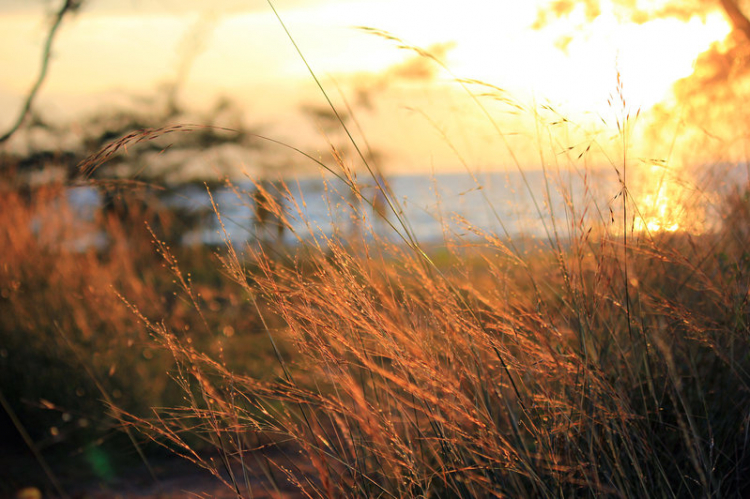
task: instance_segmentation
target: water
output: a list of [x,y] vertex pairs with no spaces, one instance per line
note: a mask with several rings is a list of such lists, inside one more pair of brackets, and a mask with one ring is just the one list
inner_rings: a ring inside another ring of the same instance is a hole
[[[285,244],[296,244],[299,240],[336,234],[345,236],[355,230],[398,241],[408,232],[421,243],[439,243],[449,239],[478,239],[482,230],[500,237],[567,238],[597,223],[610,223],[618,217],[620,187],[615,171],[606,170],[582,175],[575,172],[536,172],[496,172],[479,175],[475,178],[467,174],[404,175],[387,178],[398,216],[385,207],[389,224],[376,215],[370,205],[360,205],[348,186],[334,176],[288,180],[284,194],[275,196],[282,205],[292,228],[282,235]],[[254,184],[236,184],[235,191],[225,186],[211,191],[219,210],[226,232],[233,243],[240,244],[263,237],[275,237],[273,230],[256,227],[253,196]],[[203,186],[185,185],[168,190],[161,198],[166,205],[196,212],[211,209],[211,199]],[[224,244],[224,230],[213,215],[203,226],[183,236],[184,244]],[[101,204],[101,197],[94,187],[78,187],[68,192],[70,204],[85,218]],[[364,196],[373,202],[378,196],[373,180],[360,175],[359,183]],[[364,217],[353,217],[353,207],[364,213]],[[280,188],[268,185],[269,192],[279,192]]]

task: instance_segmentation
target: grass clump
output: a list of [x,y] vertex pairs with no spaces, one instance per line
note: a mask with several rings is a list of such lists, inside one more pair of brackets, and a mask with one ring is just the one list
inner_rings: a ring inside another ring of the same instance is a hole
[[[4,401],[0,415],[0,496],[10,496],[25,485],[47,483],[36,474],[35,455],[45,457],[64,488],[79,486],[92,478],[106,483],[115,480],[121,470],[140,464],[139,451],[153,452],[129,430],[135,444],[127,437],[119,410],[148,417],[152,407],[172,406],[181,402],[181,394],[167,373],[172,369],[172,357],[156,346],[121,297],[127,296],[129,303],[150,316],[163,317],[165,325],[193,339],[196,346],[210,353],[219,353],[223,339],[250,372],[261,375],[271,363],[263,348],[263,339],[257,340],[257,314],[242,304],[241,289],[226,285],[215,272],[209,248],[178,247],[175,251],[187,269],[203,311],[200,315],[174,291],[172,274],[153,248],[152,237],[143,222],[146,218],[163,234],[174,225],[174,215],[143,201],[131,186],[124,191],[133,198],[120,200],[131,208],[127,213],[106,210],[83,216],[70,201],[70,186],[51,184],[24,191],[1,181],[0,211],[3,221],[0,227],[0,358],[0,395]],[[202,334],[200,320],[204,320],[219,336]],[[247,332],[244,337],[230,337],[236,328]]]
[[[485,240],[456,240],[441,252],[438,265],[417,245],[391,243],[372,235],[358,244],[354,238],[320,237],[304,245],[304,257],[270,258],[261,246],[246,259],[239,257],[230,241],[221,259],[225,274],[238,285],[264,325],[278,365],[274,374],[261,378],[204,352],[161,323],[140,316],[153,336],[173,356],[185,402],[155,419],[129,418],[152,438],[209,469],[243,497],[252,495],[260,469],[270,484],[292,482],[302,494],[314,497],[356,496],[421,497],[554,497],[587,496],[647,497],[740,496],[748,490],[748,349],[746,239],[733,228],[747,223],[744,198],[735,196],[727,204],[726,222],[719,229],[698,235],[681,232],[622,232],[622,224],[610,223],[570,230],[574,237],[551,239],[549,245],[524,245],[485,233]],[[207,447],[191,445],[184,435],[199,435],[224,461],[202,457]]]
[[[385,201],[380,207],[397,242],[367,230],[368,199],[340,152],[332,147],[336,166],[328,169],[350,188],[351,195],[330,207],[348,206],[355,230],[321,234],[312,220],[301,224],[310,234],[294,233],[298,245],[286,253],[264,241],[240,251],[226,234],[226,246],[215,251],[223,278],[206,269],[207,253],[169,247],[151,227],[141,239],[132,239],[132,218],[122,223],[107,215],[98,222],[110,236],[108,252],[53,250],[34,232],[35,205],[5,197],[2,208],[14,229],[0,233],[8,264],[4,264],[0,325],[17,360],[0,366],[19,379],[18,369],[61,361],[59,351],[71,352],[49,379],[38,378],[12,395],[16,403],[29,392],[46,407],[62,405],[42,394],[53,393],[68,405],[74,397],[58,388],[85,384],[103,395],[111,422],[125,428],[138,449],[132,429],[212,473],[241,498],[264,492],[280,495],[290,487],[305,497],[741,497],[750,493],[750,389],[750,342],[748,315],[750,212],[746,193],[734,193],[718,208],[723,222],[700,233],[651,229],[633,196],[627,175],[630,119],[618,80],[623,117],[616,122],[624,157],[615,170],[619,202],[600,207],[587,189],[588,168],[581,167],[584,190],[574,191],[558,171],[545,170],[542,200],[532,199],[547,239],[521,239],[506,231],[497,234],[460,219],[468,237],[445,235],[445,246],[434,251],[420,245],[396,199],[374,169],[366,166]],[[126,146],[165,132],[164,128],[127,135],[85,164],[92,169]],[[290,215],[272,201],[254,210],[291,231]],[[279,191],[304,221],[304,211],[282,186]],[[553,213],[552,190],[565,200],[563,212]],[[253,196],[236,188],[238,197],[258,203],[274,196]],[[140,357],[147,350],[156,361],[147,368]],[[124,403],[110,396],[115,390],[134,399]],[[116,293],[97,295],[108,283],[115,283]],[[114,375],[123,363],[130,365],[120,382]],[[44,429],[51,421],[31,425]]]

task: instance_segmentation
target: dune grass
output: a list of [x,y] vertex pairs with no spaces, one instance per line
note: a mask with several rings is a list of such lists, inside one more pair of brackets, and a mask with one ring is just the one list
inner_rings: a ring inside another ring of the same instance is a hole
[[[630,222],[573,217],[593,207],[579,206],[557,219],[549,240],[534,244],[487,232],[464,220],[469,238],[455,236],[441,249],[422,248],[408,233],[408,222],[392,216],[392,230],[405,231],[402,239],[381,239],[364,226],[330,236],[310,231],[286,257],[265,245],[236,248],[230,240],[214,253],[177,247],[159,241],[164,226],[135,229],[137,219],[155,218],[137,211],[125,222],[109,214],[88,223],[108,230],[107,250],[76,251],[59,242],[82,237],[88,226],[72,217],[58,191],[49,188],[27,199],[12,192],[3,197],[3,284],[4,378],[19,382],[2,387],[7,398],[15,402],[39,449],[54,458],[55,440],[90,450],[89,439],[125,427],[134,442],[121,441],[119,448],[144,448],[143,436],[208,469],[241,497],[253,497],[259,487],[282,490],[291,482],[301,494],[313,497],[493,497],[557,497],[580,496],[652,497],[741,496],[748,491],[748,314],[748,199],[741,189],[718,205],[723,224],[703,233],[634,231],[637,206],[630,206]],[[370,207],[349,198],[353,220],[361,220]],[[357,179],[340,161],[342,179]]]
[[[610,162],[619,184],[618,204],[600,205],[593,199],[578,199],[549,172],[535,207],[541,219],[553,187],[569,202],[566,211],[551,217],[542,247],[522,246],[507,233],[489,233],[463,221],[480,239],[453,238],[439,264],[419,245],[390,190],[382,188],[400,244],[359,233],[334,236],[310,234],[303,259],[278,260],[257,247],[246,261],[228,238],[221,260],[226,277],[241,287],[264,325],[280,370],[275,378],[258,379],[199,349],[161,323],[139,315],[152,335],[174,357],[186,403],[150,420],[131,415],[132,423],[154,439],[209,469],[241,497],[253,497],[252,475],[257,462],[272,484],[289,480],[307,497],[602,497],[740,497],[748,492],[748,344],[747,195],[735,194],[716,207],[725,222],[700,234],[681,231],[649,230],[643,208],[631,194],[629,150],[633,123],[618,76],[614,107],[621,158]],[[338,152],[333,149],[334,167],[326,167],[348,183],[356,198],[361,194],[355,177]],[[222,463],[201,457],[201,449],[185,441],[185,435],[199,435],[222,456]],[[174,267],[184,294],[192,296],[191,287]],[[245,472],[223,474],[235,461]],[[361,219],[364,205],[353,205],[355,219]],[[506,136],[487,114],[501,141]],[[589,175],[585,166],[574,165],[579,175]]]
[[[200,291],[170,248],[151,232],[179,296],[195,320],[191,331],[168,325],[162,311],[149,312],[120,294],[156,343],[172,360],[171,373],[183,395],[182,401],[151,416],[117,410],[123,419],[159,444],[208,469],[239,496],[253,497],[260,473],[272,489],[290,481],[304,496],[481,497],[556,497],[583,496],[650,497],[742,496],[747,490],[748,387],[747,262],[748,197],[738,191],[718,206],[724,223],[704,233],[635,230],[641,212],[628,191],[621,166],[622,207],[580,206],[550,174],[547,182],[569,199],[568,211],[551,224],[547,241],[533,245],[481,230],[464,221],[467,231],[482,237],[451,239],[439,253],[418,245],[390,192],[384,189],[394,211],[390,227],[403,235],[398,243],[360,229],[325,237],[311,226],[294,254],[282,258],[265,246],[250,246],[243,255],[227,237],[225,249],[217,253],[226,285],[234,288],[266,338],[267,358],[275,359],[262,375],[224,347],[211,351],[195,337],[220,337],[220,330],[206,318]],[[335,153],[341,178],[359,195],[356,177]],[[365,204],[349,200],[354,220],[364,219]],[[586,218],[582,213],[609,209],[612,217]],[[233,327],[243,343],[251,340],[240,327]],[[275,212],[281,222],[290,214]]]
[[[0,316],[6,340],[0,358],[4,379],[20,380],[2,391],[18,407],[25,398],[48,412],[25,411],[20,418],[42,451],[62,433],[100,425],[97,438],[115,426],[125,430],[146,463],[142,436],[209,470],[240,498],[281,491],[291,484],[302,497],[741,497],[750,493],[750,359],[748,317],[750,210],[746,191],[739,190],[716,206],[723,223],[702,232],[647,230],[642,208],[630,193],[629,120],[618,81],[622,112],[616,123],[623,158],[611,162],[620,190],[617,203],[598,205],[594,198],[579,199],[549,171],[535,208],[540,217],[549,209],[544,200],[556,188],[568,207],[548,222],[546,239],[533,243],[461,222],[471,237],[450,236],[438,251],[420,245],[388,187],[378,183],[390,211],[386,223],[400,237],[383,239],[361,223],[371,212],[359,182],[340,152],[332,148],[333,166],[325,166],[352,189],[347,200],[356,230],[322,234],[310,223],[293,251],[283,255],[267,244],[239,248],[230,240],[214,252],[173,247],[162,240],[165,226],[139,228],[152,215],[135,210],[124,221],[108,214],[90,223],[108,233],[107,251],[74,251],[59,242],[82,237],[80,221],[71,218],[58,192],[40,190],[29,200],[12,193],[0,197],[3,218]],[[127,136],[85,165],[95,167],[129,140]],[[265,209],[283,223],[292,215],[273,204]],[[589,175],[584,161],[571,167],[582,177]],[[150,137],[148,131],[132,135],[132,141]]]

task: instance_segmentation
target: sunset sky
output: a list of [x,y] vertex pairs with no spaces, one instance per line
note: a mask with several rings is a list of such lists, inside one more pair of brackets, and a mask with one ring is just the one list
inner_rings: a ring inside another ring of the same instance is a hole
[[[508,160],[487,122],[453,77],[478,79],[506,90],[507,96],[527,110],[544,103],[581,123],[600,123],[614,112],[606,100],[615,90],[617,70],[622,74],[629,106],[645,111],[668,97],[672,83],[691,74],[697,56],[730,33],[729,24],[720,13],[685,20],[659,19],[639,24],[618,21],[602,1],[602,15],[587,22],[582,5],[538,29],[539,7],[550,2],[523,1],[323,0],[277,0],[274,4],[309,63],[338,106],[342,93],[353,107],[368,139],[386,154],[395,170],[453,169],[458,164],[451,147],[478,167],[502,167]],[[126,102],[129,95],[147,95],[179,74],[182,61],[188,61],[180,98],[188,108],[205,109],[223,95],[243,106],[248,124],[259,124],[267,134],[300,146],[325,149],[325,134],[337,134],[299,112],[301,108],[321,107],[325,102],[266,2],[257,0],[88,0],[82,11],[67,20],[57,40],[50,72],[36,107],[56,119],[70,119],[113,102]],[[0,0],[0,127],[7,128],[38,71],[40,51],[51,11],[58,8],[58,2],[37,0]],[[534,130],[512,106],[490,102],[486,106],[507,133],[531,136]],[[355,27],[366,26],[386,31],[417,47],[428,48],[448,66],[450,73],[385,39]],[[369,96],[369,106],[363,105],[362,95]],[[521,156],[525,145],[518,143]]]

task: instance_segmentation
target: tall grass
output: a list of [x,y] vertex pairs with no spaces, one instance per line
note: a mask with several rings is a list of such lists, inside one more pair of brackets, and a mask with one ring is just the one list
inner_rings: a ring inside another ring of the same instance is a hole
[[[549,214],[542,249],[463,223],[478,239],[452,239],[441,259],[419,245],[390,190],[382,188],[391,209],[391,227],[401,235],[402,245],[360,232],[343,236],[312,234],[301,240],[305,255],[279,260],[260,246],[243,258],[228,237],[221,260],[224,274],[240,287],[263,323],[277,363],[275,374],[261,379],[206,353],[155,318],[138,315],[153,336],[175,359],[175,378],[185,394],[185,402],[149,420],[132,415],[130,421],[153,439],[210,470],[240,497],[253,497],[261,469],[272,491],[289,482],[307,497],[559,497],[582,496],[645,497],[740,497],[750,492],[748,444],[750,426],[748,333],[747,194],[736,194],[720,206],[725,224],[702,233],[650,231],[643,211],[632,191],[629,152],[633,124],[619,79],[614,101],[620,156],[611,160],[619,205],[598,205],[593,198],[580,199],[549,170],[536,209],[540,218]],[[333,170],[359,196],[357,180],[335,149]],[[549,213],[550,189],[558,189],[568,203],[565,213]],[[195,293],[166,249],[161,247],[186,297]],[[206,456],[185,437],[199,435],[214,450]],[[363,204],[351,203],[355,220],[365,218]],[[568,164],[587,179],[586,164]],[[500,140],[505,132],[487,115]]]
[[[306,497],[741,497],[750,493],[750,390],[750,361],[748,315],[750,212],[747,191],[737,191],[717,207],[724,223],[703,233],[650,231],[629,179],[631,117],[618,84],[620,158],[612,160],[617,204],[600,205],[588,192],[582,200],[551,170],[534,207],[545,224],[547,238],[536,244],[462,222],[470,237],[448,237],[441,251],[420,245],[391,190],[374,178],[391,211],[387,223],[400,238],[381,238],[363,223],[371,214],[358,179],[335,148],[330,170],[349,186],[354,196],[346,198],[356,230],[322,235],[310,221],[294,252],[281,256],[268,244],[237,248],[227,235],[225,248],[216,253],[221,268],[213,274],[161,240],[159,228],[149,230],[164,269],[151,260],[137,263],[132,237],[122,235],[129,225],[103,221],[116,236],[109,256],[58,250],[52,253],[33,232],[35,207],[6,196],[0,200],[5,218],[15,217],[12,231],[0,232],[5,257],[3,283],[4,330],[15,332],[7,352],[22,356],[30,367],[48,363],[55,353],[38,360],[32,356],[50,350],[110,352],[108,358],[93,356],[83,380],[104,394],[111,393],[98,382],[116,358],[141,376],[124,387],[135,400],[140,386],[165,391],[154,371],[143,371],[139,355],[121,358],[135,340],[142,348],[159,348],[158,369],[168,370],[181,395],[159,394],[140,402],[154,412],[104,396],[118,424],[137,429],[158,444],[209,470],[239,497],[293,490]],[[150,140],[149,131],[123,138],[86,165],[94,167],[130,140]],[[305,215],[281,211],[278,202],[263,208],[291,229],[288,217]],[[568,202],[564,213],[549,213],[552,188]],[[23,357],[25,334],[40,344]],[[591,172],[573,160],[570,168],[586,179]],[[98,295],[111,282],[118,293]],[[163,271],[174,281],[168,296]],[[253,197],[235,188],[241,199]]]
[[[167,374],[172,365],[170,356],[156,347],[121,297],[125,296],[145,314],[164,318],[165,325],[193,338],[196,346],[215,354],[227,343],[229,363],[240,357],[245,370],[261,376],[269,364],[263,339],[252,333],[257,317],[240,299],[240,291],[222,283],[211,262],[211,250],[183,247],[176,248],[204,310],[200,316],[174,293],[171,273],[154,250],[151,235],[144,224],[144,218],[163,236],[181,223],[171,214],[159,209],[147,193],[128,183],[114,202],[123,209],[109,209],[84,218],[69,201],[70,185],[51,184],[25,191],[4,177],[0,182],[0,255],[0,395],[3,404],[0,413],[0,496],[10,496],[25,485],[48,483],[35,473],[35,460],[52,467],[52,482],[70,492],[92,478],[106,483],[117,479],[120,468],[144,462],[138,452],[150,452],[135,433],[126,429],[133,441],[122,431],[124,422],[119,410],[147,416],[152,408],[178,404],[182,397]],[[240,344],[233,338],[234,328],[252,331]],[[201,334],[200,320],[205,320],[219,336]]]
[[[157,342],[174,357],[176,378],[186,401],[152,419],[131,416],[130,421],[159,443],[206,467],[242,497],[253,497],[261,470],[271,488],[290,483],[308,497],[489,497],[554,497],[587,496],[644,497],[743,496],[748,490],[748,407],[748,344],[747,195],[735,194],[724,204],[724,226],[698,235],[682,232],[633,232],[638,210],[622,174],[622,221],[593,221],[580,213],[600,207],[570,205],[539,250],[466,224],[479,238],[454,240],[442,256],[426,250],[407,237],[405,245],[389,242],[373,234],[341,237],[311,234],[303,242],[304,257],[278,258],[259,246],[242,257],[228,238],[221,259],[224,274],[240,287],[265,327],[278,366],[274,375],[261,378],[203,351],[155,318],[139,315]],[[192,296],[191,286],[173,264],[183,294]],[[200,436],[212,451],[188,441],[187,436]],[[342,178],[353,179],[341,160]],[[167,262],[175,262],[162,246]]]

